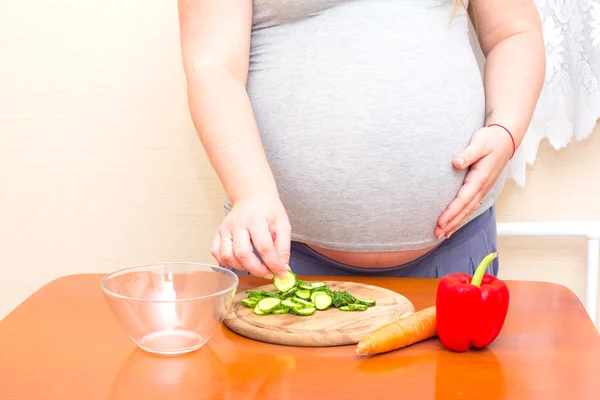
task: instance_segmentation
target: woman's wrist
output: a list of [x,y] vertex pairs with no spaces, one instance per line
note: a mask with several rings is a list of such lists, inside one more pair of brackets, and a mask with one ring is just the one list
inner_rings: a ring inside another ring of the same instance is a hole
[[232,205],[234,206],[241,201],[245,201],[249,199],[259,198],[270,199],[279,199],[279,193],[274,180],[267,179],[263,181],[256,181],[248,182],[248,185],[237,186],[228,191],[228,197]]
[[[510,156],[511,160],[513,158],[517,148],[514,136],[510,130],[503,125],[501,124],[493,123],[486,126],[489,128],[498,128],[502,130],[506,133],[506,135],[510,140]],[[503,141],[507,143],[507,140]],[[498,129],[495,130],[498,131]]]
[[505,135],[508,142],[515,153],[520,146],[527,130],[529,123],[527,116],[519,115],[516,113],[505,114],[507,113],[500,114],[493,109],[486,114],[485,123],[485,127],[494,128],[494,129],[498,135]]

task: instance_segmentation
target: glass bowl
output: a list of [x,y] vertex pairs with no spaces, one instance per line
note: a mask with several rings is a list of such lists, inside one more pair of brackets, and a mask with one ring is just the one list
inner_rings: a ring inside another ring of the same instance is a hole
[[137,266],[114,272],[104,277],[100,284],[105,298],[112,312],[134,342],[142,349],[150,353],[169,355],[187,353],[200,348],[210,339],[215,329],[223,320],[230,308],[240,280],[235,273],[225,268],[207,264],[176,262],[166,262]]

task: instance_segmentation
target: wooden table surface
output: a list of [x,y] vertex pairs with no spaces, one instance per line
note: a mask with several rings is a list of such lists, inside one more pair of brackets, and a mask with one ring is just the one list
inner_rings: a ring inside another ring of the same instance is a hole
[[[370,358],[362,358],[356,355],[354,346],[327,348],[298,348],[265,344],[240,337],[221,325],[205,347],[188,355],[169,358],[149,355],[137,349],[114,319],[104,301],[99,287],[100,275],[75,275],[61,278],[45,285],[0,322],[0,399],[52,400],[139,399],[213,399],[234,400],[257,399],[265,400],[306,399],[487,399],[600,399],[600,337],[580,302],[571,291],[562,286],[548,283],[510,282],[511,304],[504,330],[488,349],[460,354],[444,350],[437,338],[404,349]],[[389,288],[405,295],[420,309],[434,304],[437,280],[423,279],[353,278],[353,280]],[[265,282],[251,277],[241,277],[240,291]]]

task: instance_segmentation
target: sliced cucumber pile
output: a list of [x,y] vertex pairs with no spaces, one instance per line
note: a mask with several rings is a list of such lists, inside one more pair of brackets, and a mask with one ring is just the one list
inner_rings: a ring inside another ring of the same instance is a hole
[[272,292],[267,290],[245,290],[248,297],[241,300],[242,305],[253,309],[254,313],[261,316],[271,314],[275,315],[290,314],[301,316],[311,316],[317,311],[324,311],[333,307],[345,312],[358,311],[364,311],[376,305],[376,300],[358,299],[346,291],[331,290],[325,282],[310,282],[299,280],[293,272],[288,270],[284,277],[274,277],[274,286],[276,291]]

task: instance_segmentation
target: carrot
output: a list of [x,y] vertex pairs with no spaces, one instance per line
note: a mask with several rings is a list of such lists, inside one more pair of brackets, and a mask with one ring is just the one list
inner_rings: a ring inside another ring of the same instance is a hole
[[423,340],[436,336],[436,309],[434,305],[382,326],[365,336],[357,345],[356,352],[360,355],[372,355],[390,351],[405,347]]

